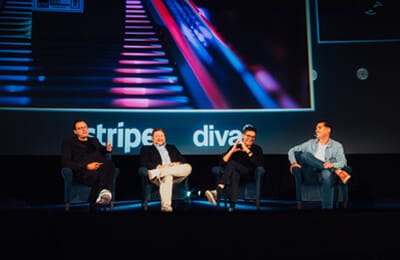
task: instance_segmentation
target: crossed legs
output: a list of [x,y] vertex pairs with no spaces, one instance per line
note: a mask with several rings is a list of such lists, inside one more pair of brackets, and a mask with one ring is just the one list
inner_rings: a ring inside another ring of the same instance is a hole
[[296,196],[297,200],[301,203],[301,183],[306,179],[308,175],[318,174],[318,181],[322,184],[321,191],[322,194],[321,203],[322,208],[326,208],[328,209],[333,208],[334,194],[334,186],[337,180],[337,176],[333,173],[335,169],[331,168],[328,169],[323,167],[324,162],[319,160],[310,153],[304,152],[295,152],[296,160],[303,168],[294,167],[292,171],[296,181]]
[[182,182],[186,178],[190,175],[192,168],[190,164],[185,163],[179,165],[161,169],[160,176],[151,181],[159,187],[160,196],[161,202],[161,210],[169,212],[172,211],[172,194],[173,184]]

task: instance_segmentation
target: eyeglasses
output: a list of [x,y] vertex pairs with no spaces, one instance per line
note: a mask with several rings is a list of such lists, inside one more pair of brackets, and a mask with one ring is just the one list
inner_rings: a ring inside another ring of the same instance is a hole
[[246,134],[245,136],[249,138],[255,139],[256,137],[257,136],[253,135]]
[[81,127],[77,127],[76,130],[83,130],[89,128],[87,126],[83,126]]

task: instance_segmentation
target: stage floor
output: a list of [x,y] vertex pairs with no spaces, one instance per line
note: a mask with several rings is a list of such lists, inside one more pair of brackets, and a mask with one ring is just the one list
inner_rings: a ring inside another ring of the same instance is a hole
[[102,258],[121,259],[134,258],[146,256],[150,258],[159,257],[187,258],[252,257],[263,257],[271,259],[283,259],[303,257],[311,259],[395,259],[399,251],[397,236],[400,232],[400,202],[376,202],[372,203],[352,202],[347,209],[322,210],[314,203],[301,210],[297,210],[293,201],[262,200],[260,211],[256,211],[255,204],[239,203],[235,212],[227,212],[223,207],[218,209],[204,200],[192,200],[188,208],[183,204],[177,204],[173,213],[160,213],[160,204],[156,201],[149,204],[149,211],[143,212],[140,201],[116,201],[114,211],[98,212],[89,212],[86,204],[74,205],[69,212],[64,212],[64,204],[19,207],[1,211],[1,233],[2,247],[7,250],[17,246],[21,249],[11,251],[18,257],[29,253],[29,256],[52,256],[49,250],[57,250],[58,258],[69,259],[98,257]]
[[[282,200],[262,199],[260,202],[260,206],[259,210],[256,209],[255,202],[250,200],[239,200],[235,208],[235,213],[252,212],[262,213],[267,212],[296,211],[296,201],[292,200]],[[191,199],[188,205],[184,204],[183,201],[178,201],[174,202],[174,213],[185,212],[222,212],[226,211],[225,205],[222,201],[219,208],[211,204],[205,199]],[[382,200],[380,201],[349,201],[347,209],[341,208],[335,209],[335,211],[377,210],[379,209],[383,210],[400,209],[400,200]],[[11,201],[1,207],[0,211],[12,211],[16,212],[21,211],[27,212],[34,211],[64,212],[64,204],[23,205],[16,203],[13,206]],[[142,212],[141,201],[139,200],[126,200],[122,201],[114,201],[114,212]],[[71,212],[89,212],[89,203],[78,203],[76,204],[71,204]],[[321,211],[319,202],[303,202],[303,206],[302,211]],[[156,200],[148,203],[149,210],[148,213],[155,213],[160,211],[160,201]],[[226,207],[230,207],[228,203]],[[110,211],[108,207],[106,211]]]

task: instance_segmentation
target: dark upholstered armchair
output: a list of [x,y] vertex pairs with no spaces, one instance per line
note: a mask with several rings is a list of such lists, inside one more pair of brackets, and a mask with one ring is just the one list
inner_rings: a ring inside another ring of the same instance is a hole
[[[262,190],[263,183],[265,174],[265,168],[259,165],[254,171],[253,175],[249,176],[249,178],[244,178],[240,180],[238,199],[251,200],[255,202],[256,209],[259,210],[260,208],[260,202]],[[220,178],[223,172],[224,168],[221,166],[213,166],[211,171],[215,179],[215,184],[217,185]],[[221,199],[224,199],[224,204],[226,209],[228,200],[227,192],[229,188],[229,184],[222,192],[220,192],[217,198],[217,206],[219,208]]]
[[[303,179],[300,184],[295,177],[295,186],[296,190],[301,189],[301,198],[296,194],[297,208],[302,208],[304,202],[314,202],[321,201],[322,196],[321,189],[322,185],[319,183],[317,174],[313,175],[315,177],[307,177],[307,179]],[[342,206],[343,208],[347,208],[348,204],[349,196],[348,187],[348,183],[344,184],[339,180],[335,185],[334,203],[334,207],[338,208],[338,207]],[[352,170],[350,166],[346,166],[342,169],[352,175]]]
[[[158,187],[149,180],[148,175],[148,169],[145,167],[139,167],[138,172],[139,177],[141,182],[142,207],[144,211],[148,211],[148,202],[153,201],[160,200],[159,192]],[[186,207],[190,202],[190,196],[188,196],[189,188],[189,177],[188,177],[180,183],[174,184],[172,198],[173,202],[180,200],[182,200]]]
[[[88,203],[90,195],[92,190],[91,187],[77,182],[74,182],[72,169],[68,168],[61,168],[61,175],[63,179],[64,189],[64,195],[65,211],[70,211],[71,204],[84,203]],[[114,208],[114,203],[116,195],[116,182],[120,172],[119,168],[115,168],[115,172],[113,181],[112,198],[111,202],[109,204],[111,212]]]

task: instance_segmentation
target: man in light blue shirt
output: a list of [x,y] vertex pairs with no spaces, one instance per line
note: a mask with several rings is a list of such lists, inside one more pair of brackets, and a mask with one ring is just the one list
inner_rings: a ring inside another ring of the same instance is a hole
[[339,178],[344,184],[349,180],[350,176],[348,167],[346,167],[347,162],[343,147],[341,143],[330,138],[332,127],[327,121],[319,121],[316,126],[315,131],[315,138],[295,146],[288,150],[288,158],[291,164],[290,171],[294,176],[296,181],[296,196],[298,203],[298,208],[301,208],[301,184],[303,179],[313,175],[318,174],[318,178],[322,185],[322,208],[333,208],[334,194],[334,186],[338,179]]
[[[173,184],[182,182],[191,174],[192,168],[190,164],[186,162],[186,160],[175,145],[166,143],[166,136],[162,128],[155,128],[152,133],[152,145],[142,146],[140,153],[140,167],[146,170],[149,181],[158,186],[161,200],[161,211],[166,212],[173,212],[172,203]],[[145,200],[143,207],[147,211],[147,201],[151,198],[147,197],[143,199]],[[149,192],[146,196],[150,196]]]

